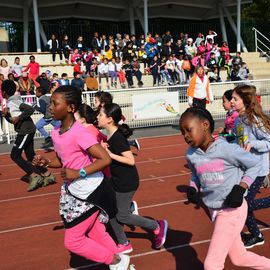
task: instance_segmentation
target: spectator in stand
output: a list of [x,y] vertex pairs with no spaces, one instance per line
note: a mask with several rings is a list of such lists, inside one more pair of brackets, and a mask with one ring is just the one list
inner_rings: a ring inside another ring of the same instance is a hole
[[72,47],[70,42],[69,39],[68,35],[65,34],[63,37],[62,41],[61,42],[61,48],[62,48],[65,59],[66,64],[70,63],[69,62],[69,58],[71,50],[72,52]]
[[77,58],[76,61],[76,63],[73,68],[73,72],[74,72],[78,73],[82,75],[83,73],[81,69],[82,62],[81,58]]
[[58,73],[53,73],[51,81],[51,83],[56,83],[59,88],[60,85],[60,81]]
[[159,85],[160,81],[159,70],[159,60],[157,55],[155,55],[151,61],[150,64],[149,68],[150,68],[152,76],[153,76],[153,86],[155,86]]
[[124,37],[123,42],[124,40],[124,44],[126,47],[127,43],[131,42],[129,34],[125,34]]
[[145,40],[145,35],[143,34],[141,34],[139,39],[138,42],[138,47],[142,47],[140,46],[145,45],[146,41]]
[[225,52],[223,51],[221,51],[220,57],[217,64],[218,66],[219,73],[222,68],[226,69],[227,73],[227,77],[231,76],[230,75],[230,67],[226,62],[225,56]]
[[105,55],[106,46],[110,45],[109,44],[109,43],[105,34],[103,34],[101,38],[101,49],[100,53],[103,55]]
[[2,115],[3,117],[2,111],[6,110],[4,109],[7,105],[6,103],[6,99],[3,98],[2,93],[1,87],[4,80],[4,75],[2,74],[0,74],[0,143],[4,143],[7,141],[4,138],[4,134],[2,126],[3,126],[3,122]]
[[172,55],[168,57],[170,58],[166,61],[166,68],[169,73],[170,76],[172,80],[173,81],[168,83],[170,84],[168,85],[175,84],[179,83],[177,76],[177,74],[175,70],[176,69],[175,66],[175,62]]
[[223,41],[220,49],[220,52],[224,52],[224,54],[226,63],[227,65],[230,59],[230,54],[228,45],[226,41]]
[[113,52],[110,46],[108,44],[105,48],[104,57],[105,58],[109,61],[111,61],[113,57]]
[[171,84],[173,83],[170,75],[167,69],[166,65],[166,61],[167,61],[165,56],[162,56],[160,62],[159,67],[159,71],[161,78],[161,83],[162,85],[167,82],[167,84]]
[[173,52],[176,57],[180,57],[178,56],[183,55],[185,54],[185,49],[182,43],[181,39],[178,39],[176,43],[173,48]]
[[205,42],[206,41],[202,40],[197,48],[197,52],[200,53],[205,53],[206,49],[205,44]]
[[197,54],[197,55],[193,57],[191,61],[194,68],[196,68],[198,66],[203,66],[204,68],[205,64],[204,54],[198,53]]
[[92,62],[90,69],[90,76],[95,77],[99,76],[98,75],[98,62],[96,58],[94,58],[93,57]]
[[162,39],[158,33],[156,33],[154,37],[155,38],[159,53],[161,51],[162,47]]
[[16,81],[15,80],[14,74],[13,73],[9,73],[8,76],[8,80],[10,80],[14,82],[16,86],[16,93],[14,93],[20,95],[19,86],[18,82]]
[[113,87],[117,88],[117,69],[116,62],[115,58],[111,58],[113,59],[110,61],[108,65],[109,65],[108,72],[109,70],[109,76],[111,79],[111,87]]
[[198,33],[197,37],[194,43],[194,45],[198,48],[201,44],[202,41],[204,41],[204,35],[202,33]]
[[105,78],[106,80],[106,85],[107,89],[110,89],[109,84],[109,69],[108,60],[105,58],[101,64],[100,64],[98,68],[99,76],[99,90],[101,90],[101,78]]
[[167,38],[164,38],[164,42],[165,42],[162,48],[162,56],[164,56],[168,59],[169,57],[172,53],[172,44],[170,40],[168,40],[168,36]]
[[84,51],[86,51],[86,46],[83,40],[83,38],[80,34],[80,37],[79,35],[76,44],[75,42],[74,49],[78,49],[79,54],[80,54]]
[[212,39],[208,39],[205,46],[206,47],[205,54],[205,59],[207,63],[210,58],[210,55],[212,51],[213,47],[213,41]]
[[183,60],[183,62],[182,67],[185,73],[186,77],[186,83],[188,83],[191,75],[192,75],[193,71],[192,65],[190,60],[189,59],[188,55],[184,55]]
[[8,79],[8,75],[11,71],[10,67],[8,65],[8,61],[7,63],[6,59],[2,58],[4,59],[1,59],[0,64],[0,74],[3,74],[4,78],[4,80]]
[[115,66],[116,64],[117,76],[119,77],[119,81],[122,88],[125,88],[126,87],[125,82],[126,80],[125,73],[122,68],[123,64],[122,65],[121,59],[120,57],[116,57],[116,62]]
[[235,56],[232,58],[232,65],[238,65],[239,67],[240,68],[242,64],[243,61],[241,56],[241,52],[236,52]]
[[19,80],[19,79],[22,75],[22,71],[23,67],[20,63],[20,58],[18,57],[16,57],[13,65],[12,65],[10,70],[13,74],[16,82],[17,81]]
[[52,59],[54,64],[55,63],[56,55],[56,53],[58,53],[60,58],[60,63],[62,60],[62,52],[61,47],[59,43],[58,39],[57,39],[55,34],[52,34],[50,39],[47,43],[47,46],[49,50],[52,54]]
[[214,69],[214,68],[218,67],[217,62],[215,57],[215,53],[213,51],[210,55],[210,59],[208,60],[206,64],[207,68],[211,70],[212,72]]
[[68,74],[66,73],[62,73],[60,81],[60,86],[69,85],[70,85],[69,79],[68,78]]
[[81,74],[77,72],[75,72],[73,73],[74,79],[72,79],[71,84],[71,86],[75,87],[80,91],[82,92],[84,89],[84,81],[85,80],[81,79]]
[[48,75],[44,72],[42,72],[41,75],[36,78],[36,80],[39,84],[42,89],[47,93],[49,93],[50,85],[51,83],[47,76]]
[[180,83],[180,84],[184,84],[186,81],[186,76],[184,70],[182,66],[183,66],[183,55],[178,55],[180,56],[176,57],[175,61],[176,71],[178,75]]
[[34,81],[29,77],[27,72],[23,72],[21,77],[20,77],[18,81],[20,94],[23,95],[34,95],[34,91],[35,87]]
[[138,86],[141,87],[143,85],[142,78],[142,72],[140,70],[140,64],[137,57],[135,55],[132,60],[132,63],[133,73],[135,76],[138,82]]
[[128,42],[127,42],[125,47],[124,47],[122,52],[123,56],[123,61],[127,60],[128,58],[129,62],[130,63],[135,55],[135,51],[132,46],[133,46],[132,42],[130,41]]
[[215,53],[215,57],[217,63],[220,56],[220,48],[219,48],[217,43],[215,43],[214,45],[213,43],[213,47],[211,53]]
[[39,85],[37,81],[36,80],[37,76],[38,77],[40,73],[40,67],[39,62],[38,64],[35,60],[35,58],[32,54],[29,58],[30,59],[30,63],[27,66],[23,71],[26,72],[29,70],[29,72],[28,77],[32,79],[33,80],[36,87],[40,86]]
[[218,36],[217,35],[217,33],[215,31],[211,30],[209,30],[208,35],[207,34],[206,39],[207,43],[209,40],[212,40],[212,43],[214,43],[214,37]]
[[101,42],[98,32],[94,32],[94,35],[92,39],[91,44],[92,49],[96,49],[99,53],[101,49]]
[[193,40],[192,38],[188,38],[187,40],[187,44],[185,46],[185,54],[188,55],[190,60],[197,54],[197,49],[195,45],[193,44]]
[[94,56],[94,54],[92,50],[90,49],[88,49],[86,54],[84,54],[84,61],[86,69],[86,74],[90,74],[91,64],[92,66],[92,60]]
[[217,67],[216,67],[208,73],[208,75],[210,83],[215,82],[221,82],[221,79],[219,75],[219,71]]
[[240,68],[238,64],[234,64],[232,67],[230,74],[230,77],[231,81],[241,81],[241,79],[239,75],[239,72]]
[[152,33],[151,32],[147,32],[147,35],[145,40],[147,44],[150,40],[151,37],[152,39]]
[[121,34],[117,33],[119,34],[116,34],[115,45],[116,47],[115,51],[116,49],[116,55],[117,57],[121,57],[122,50],[124,46],[124,42],[122,38]]
[[159,54],[158,48],[156,44],[156,40],[155,39],[151,37],[147,43],[146,42],[145,49],[148,60],[148,65],[149,67],[152,60],[154,57],[155,56]]
[[133,68],[131,64],[129,59],[127,58],[125,61],[125,63],[122,68],[125,73],[126,78],[128,83],[128,87],[130,88],[134,88],[133,77]]
[[246,64],[245,62],[242,62],[241,68],[239,70],[239,76],[241,79],[242,80],[247,80],[249,76],[249,69]]
[[163,37],[164,44],[166,44],[169,40],[172,44],[173,43],[173,39],[170,31],[168,29],[165,33],[165,35]]
[[138,49],[136,37],[135,35],[131,35],[130,39],[133,45],[133,48],[136,52]]

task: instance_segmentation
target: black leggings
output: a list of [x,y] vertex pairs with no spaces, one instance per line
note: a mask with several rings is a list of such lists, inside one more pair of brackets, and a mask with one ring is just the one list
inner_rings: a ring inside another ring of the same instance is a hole
[[[10,157],[17,165],[29,175],[33,173],[34,172],[40,173],[44,173],[48,170],[46,168],[38,167],[34,167],[31,163],[35,155],[34,146],[34,137],[35,133],[31,133],[31,134],[20,135],[20,134],[17,135],[13,148],[12,148]],[[25,152],[26,158],[27,160],[23,159],[22,154],[23,150]]]

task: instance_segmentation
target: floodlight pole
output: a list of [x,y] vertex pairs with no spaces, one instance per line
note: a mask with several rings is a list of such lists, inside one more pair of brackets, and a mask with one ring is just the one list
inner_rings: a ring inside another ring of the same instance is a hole
[[148,30],[148,0],[144,0],[144,27],[145,37],[147,36]]
[[[24,52],[28,52],[28,44],[29,28],[29,8],[28,4],[25,3],[24,5],[23,12],[23,36],[24,44],[23,42],[24,47],[22,48],[24,48]],[[25,2],[27,2],[26,0]]]
[[241,50],[241,46],[240,42],[241,36],[241,0],[237,0],[237,51],[240,52]]
[[34,18],[35,30],[36,42],[37,52],[41,52],[41,44],[40,39],[39,22],[39,18],[38,11],[37,0],[33,0],[33,10]]
[[224,15],[222,7],[222,4],[219,4],[219,12],[220,22],[222,34],[223,41],[224,41],[228,42],[226,30],[226,27],[224,19]]
[[131,36],[133,34],[135,34],[135,30],[134,15],[134,10],[132,2],[130,3],[129,4],[129,14],[130,28],[130,32]]

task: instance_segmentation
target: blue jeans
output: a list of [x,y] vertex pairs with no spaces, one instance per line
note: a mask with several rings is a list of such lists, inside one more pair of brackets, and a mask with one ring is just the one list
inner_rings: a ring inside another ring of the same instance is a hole
[[50,124],[54,127],[56,127],[60,126],[60,121],[54,120],[47,120],[43,118],[42,118],[36,123],[36,127],[37,129],[42,135],[45,139],[49,137],[50,136],[46,130],[45,131],[44,126],[45,126],[49,124]]

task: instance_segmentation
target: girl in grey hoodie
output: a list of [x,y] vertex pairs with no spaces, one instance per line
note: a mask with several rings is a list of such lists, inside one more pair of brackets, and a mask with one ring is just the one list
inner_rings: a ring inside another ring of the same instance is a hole
[[186,110],[182,115],[180,119],[180,128],[185,140],[190,147],[185,155],[192,173],[192,178],[187,191],[187,197],[190,202],[197,204],[201,196],[205,205],[209,208],[214,224],[214,231],[212,235],[208,252],[204,264],[204,270],[220,270],[224,269],[224,263],[228,254],[233,264],[238,266],[249,267],[253,269],[270,270],[270,259],[255,254],[246,250],[242,242],[240,234],[244,226],[247,215],[247,203],[244,199],[247,190],[251,185],[258,174],[260,168],[259,159],[235,144],[230,144],[223,138],[214,139],[212,133],[214,130],[214,122],[210,113],[205,109],[198,107],[194,107]]

